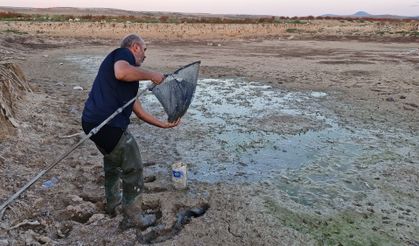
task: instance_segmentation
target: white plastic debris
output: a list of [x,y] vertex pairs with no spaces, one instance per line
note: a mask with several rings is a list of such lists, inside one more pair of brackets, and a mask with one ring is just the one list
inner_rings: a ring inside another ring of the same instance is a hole
[[80,86],[74,86],[73,89],[76,90],[82,90],[84,89]]
[[313,91],[315,92],[311,92],[311,96],[317,98],[319,98],[327,96],[327,94],[323,92],[319,92]]
[[187,186],[187,166],[185,163],[179,162],[177,162],[172,165],[172,179],[175,189],[185,189]]

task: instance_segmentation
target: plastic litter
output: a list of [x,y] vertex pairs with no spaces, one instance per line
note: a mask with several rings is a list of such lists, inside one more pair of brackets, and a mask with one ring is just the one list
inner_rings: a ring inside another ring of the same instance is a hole
[[172,179],[175,189],[185,189],[187,186],[187,166],[185,163],[179,162],[177,162],[172,165]]
[[73,89],[76,90],[82,90],[84,89],[80,86],[74,86]]
[[49,189],[56,185],[58,183],[58,179],[57,177],[53,177],[49,180],[47,180],[43,182],[42,187],[42,188],[47,189]]

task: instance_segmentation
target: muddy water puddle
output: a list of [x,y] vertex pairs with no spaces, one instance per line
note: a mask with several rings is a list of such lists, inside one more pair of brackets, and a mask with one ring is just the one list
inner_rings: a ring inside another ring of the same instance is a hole
[[[414,135],[391,126],[387,127],[366,129],[355,126],[341,125],[338,117],[324,107],[325,103],[340,103],[333,100],[333,95],[318,91],[286,91],[256,82],[249,82],[242,78],[222,79],[206,78],[199,80],[194,100],[180,127],[169,130],[162,130],[143,126],[131,125],[130,128],[134,135],[151,143],[149,147],[161,148],[166,156],[160,157],[170,162],[175,158],[188,164],[190,181],[248,183],[261,182],[271,187],[285,191],[292,200],[306,206],[341,207],[350,200],[364,199],[369,191],[374,190],[373,179],[380,179],[379,174],[364,175],[373,167],[391,162],[410,163],[417,164],[419,139]],[[81,56],[66,57],[67,61],[79,63],[93,79],[102,57],[85,58]],[[152,94],[148,93],[141,99],[146,109],[155,114],[161,114],[162,108]],[[162,138],[168,140],[166,144],[161,145]]]
[[[256,83],[249,83],[239,79],[204,79],[199,81],[194,101],[182,130],[187,131],[197,127],[204,134],[193,140],[187,138],[176,143],[178,152],[185,153],[182,157],[185,162],[192,163],[191,178],[209,182],[236,182],[245,181],[250,182],[276,178],[283,170],[297,169],[308,164],[314,158],[319,155],[319,150],[325,153],[328,149],[329,142],[339,138],[345,138],[346,132],[339,128],[334,121],[323,116],[319,111],[320,106],[317,102],[327,95],[319,93],[286,92]],[[148,95],[146,99],[153,101],[153,96]],[[335,148],[347,148],[342,145]],[[352,151],[358,151],[355,146]],[[290,122],[280,122],[284,120]]]
[[[378,129],[366,129],[355,126],[340,125],[338,117],[324,107],[324,103],[337,103],[325,92],[294,92],[281,90],[255,82],[248,82],[239,78],[234,79],[200,79],[192,106],[184,118],[181,128],[176,129],[175,146],[176,152],[181,154],[181,160],[189,164],[190,180],[205,182],[222,182],[263,183],[271,187],[285,191],[292,200],[305,206],[332,209],[344,207],[353,201],[365,199],[370,191],[374,190],[374,185],[369,178],[379,179],[379,173],[372,176],[364,175],[373,166],[393,162],[415,162],[418,158],[418,139],[410,133],[406,133],[394,128]],[[149,108],[158,108],[158,103],[152,94],[148,94],[142,101]]]

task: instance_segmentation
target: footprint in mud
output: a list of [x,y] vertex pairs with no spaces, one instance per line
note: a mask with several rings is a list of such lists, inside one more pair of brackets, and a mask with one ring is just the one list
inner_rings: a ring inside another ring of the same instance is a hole
[[[195,196],[191,196],[189,192],[174,190],[170,181],[157,175],[144,176],[145,188],[142,201],[142,206],[144,222],[149,225],[142,228],[136,228],[136,236],[138,241],[142,244],[151,244],[165,241],[171,239],[179,233],[180,233],[186,224],[190,223],[193,219],[204,215],[210,207],[205,197],[199,198]],[[145,166],[155,166],[155,162],[146,163]],[[125,230],[129,228],[124,228],[122,222],[120,229]]]
[[150,183],[156,181],[156,176],[154,175],[150,175],[152,176],[148,176],[144,177],[144,183]]
[[175,217],[174,223],[168,228],[167,225],[162,219],[162,212],[158,211],[159,216],[158,223],[153,226],[148,228],[143,232],[137,231],[137,240],[142,244],[150,244],[162,242],[171,239],[181,231],[185,225],[191,222],[192,218],[203,216],[209,208],[209,204],[203,204],[193,207],[183,207],[178,210]]
[[[190,223],[193,219],[204,215],[210,207],[206,200],[193,198],[186,193],[175,190],[173,191],[162,191],[147,193],[144,194],[142,202],[142,209],[144,212],[144,219],[148,218],[152,218],[152,221],[147,221],[150,225],[143,228],[137,228],[137,240],[143,244],[149,244],[161,242],[171,239],[181,231],[186,224]],[[151,183],[155,183],[155,179],[151,178]],[[122,226],[120,229],[125,230]]]

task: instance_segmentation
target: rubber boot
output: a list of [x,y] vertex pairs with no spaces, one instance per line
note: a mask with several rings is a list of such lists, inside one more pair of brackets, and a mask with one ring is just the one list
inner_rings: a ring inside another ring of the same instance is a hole
[[138,146],[133,136],[126,130],[121,138],[124,151],[123,158],[121,165],[122,173],[121,177],[122,181],[123,197],[122,203],[123,207],[124,218],[121,224],[122,229],[126,229],[132,227],[138,227],[143,229],[155,223],[157,217],[153,214],[144,214],[141,207],[141,194],[144,188],[143,173],[143,166]]
[[123,219],[120,224],[120,228],[123,230],[134,227],[141,229],[139,230],[144,230],[148,227],[153,225],[156,223],[157,219],[155,214],[145,214],[141,207],[141,195],[139,195],[129,204],[123,205],[123,211],[124,215]]
[[122,195],[120,187],[120,179],[121,173],[120,164],[122,160],[123,153],[119,142],[112,152],[108,154],[105,154],[103,159],[104,163],[105,183],[106,209],[105,207],[106,213],[113,217],[116,215],[116,210],[117,206],[121,204],[122,199]]
[[116,210],[117,206],[121,204],[122,200],[122,193],[120,187],[120,180],[121,172],[111,160],[105,156],[104,159],[105,184],[106,207],[105,209],[106,213],[113,217],[116,215]]

